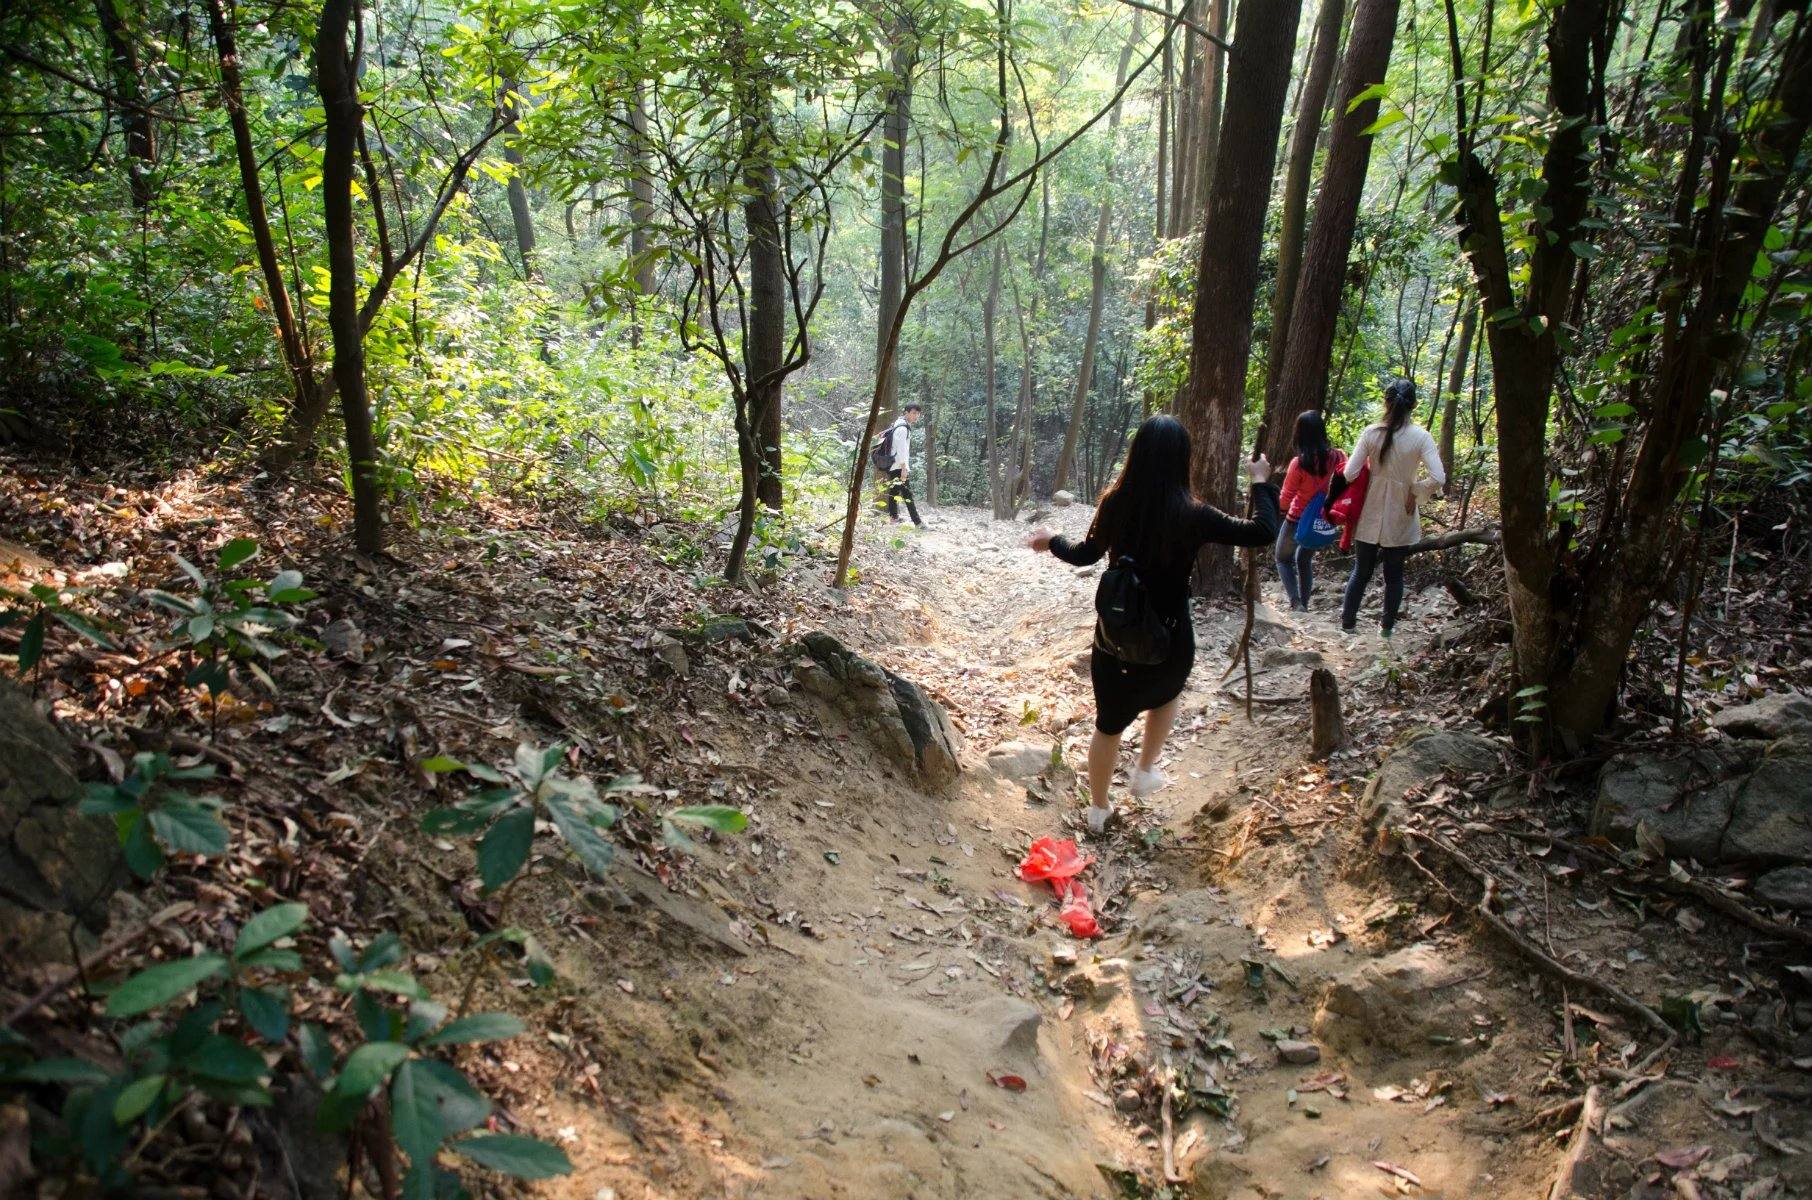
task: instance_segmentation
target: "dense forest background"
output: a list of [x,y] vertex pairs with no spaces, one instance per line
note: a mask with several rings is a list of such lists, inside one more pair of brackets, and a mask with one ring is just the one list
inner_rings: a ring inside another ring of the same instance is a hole
[[[9,437],[87,450],[107,442],[158,460],[197,450],[256,459],[277,475],[310,461],[339,463],[356,503],[351,539],[367,553],[462,490],[577,493],[598,511],[726,517],[731,543],[708,552],[725,576],[821,549],[827,506],[844,493],[854,525],[868,441],[909,397],[926,405],[919,487],[932,503],[985,504],[1004,518],[1055,492],[1098,490],[1141,416],[1173,407],[1196,431],[1198,489],[1229,507],[1244,446],[1284,459],[1295,412],[1323,406],[1343,442],[1370,420],[1384,379],[1415,377],[1456,478],[1456,529],[1499,520],[1519,679],[1533,732],[1591,733],[1611,712],[1629,645],[1664,594],[1689,623],[1696,585],[1728,563],[1739,521],[1771,553],[1803,558],[1807,437],[1804,130],[1812,111],[1812,53],[1802,5],[1780,3],[1231,2],[806,4],[127,5],[10,4],[0,25],[0,339]],[[1203,586],[1228,586],[1227,563],[1207,563]],[[834,575],[848,577],[848,528]]]

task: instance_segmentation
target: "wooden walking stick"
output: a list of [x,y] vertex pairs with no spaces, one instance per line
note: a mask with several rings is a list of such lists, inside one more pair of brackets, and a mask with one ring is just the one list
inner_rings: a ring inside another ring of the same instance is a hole
[[[1257,557],[1255,548],[1247,547],[1245,551],[1244,595],[1245,611],[1242,633],[1228,665],[1222,676],[1223,681],[1243,661],[1245,680],[1245,707],[1248,720],[1252,720],[1252,671],[1250,657],[1250,642],[1255,619],[1255,608],[1258,592]],[[1267,423],[1261,420],[1250,457],[1255,462],[1260,455],[1260,448],[1266,443]],[[1252,495],[1249,491],[1246,514],[1249,519],[1255,510]]]

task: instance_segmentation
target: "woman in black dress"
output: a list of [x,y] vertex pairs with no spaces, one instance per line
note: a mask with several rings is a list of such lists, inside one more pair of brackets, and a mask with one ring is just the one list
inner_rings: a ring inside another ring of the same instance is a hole
[[1255,518],[1237,519],[1197,499],[1190,490],[1190,438],[1184,426],[1171,416],[1159,415],[1146,420],[1135,434],[1120,476],[1102,494],[1086,538],[1079,544],[1041,529],[1031,535],[1027,545],[1080,567],[1110,556],[1110,564],[1129,558],[1136,564],[1153,606],[1171,631],[1169,656],[1154,665],[1131,664],[1103,649],[1098,637],[1091,655],[1091,677],[1097,710],[1096,729],[1087,755],[1091,802],[1087,820],[1094,833],[1104,829],[1110,812],[1108,793],[1124,729],[1142,712],[1147,716],[1137,766],[1130,778],[1130,791],[1141,798],[1169,782],[1157,768],[1158,759],[1176,717],[1178,701],[1194,661],[1194,635],[1189,606],[1189,578],[1199,550],[1208,542],[1255,547],[1273,543],[1279,528],[1277,488],[1269,482],[1270,464],[1262,455],[1248,462]]

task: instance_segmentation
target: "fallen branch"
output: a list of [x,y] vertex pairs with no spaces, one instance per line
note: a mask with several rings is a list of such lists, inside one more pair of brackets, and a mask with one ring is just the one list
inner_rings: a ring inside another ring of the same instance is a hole
[[1502,534],[1494,525],[1481,528],[1468,530],[1463,529],[1423,539],[1409,546],[1406,553],[1411,555],[1447,549],[1464,544],[1500,544]]
[[[1609,982],[1579,972],[1559,961],[1507,922],[1491,908],[1497,892],[1497,880],[1465,854],[1436,837],[1421,831],[1399,826],[1396,831],[1401,835],[1437,850],[1480,883],[1485,891],[1473,908],[1476,915],[1527,958],[1550,975],[1568,986],[1595,991],[1610,1000],[1619,1009],[1643,1022],[1670,1040],[1676,1035],[1674,1029],[1655,1011]],[[1423,865],[1423,873],[1433,876]]]
[[1730,894],[1711,885],[1692,880],[1683,880],[1649,871],[1632,871],[1629,864],[1612,855],[1552,834],[1502,829],[1486,826],[1477,830],[1534,844],[1557,846],[1583,858],[1632,872],[1626,877],[1632,882],[1650,886],[1669,893],[1696,898],[1720,914],[1760,932],[1804,945],[1812,946],[1812,929],[1774,920],[1755,911]]
[[1567,1153],[1548,1193],[1548,1200],[1564,1200],[1580,1193],[1575,1182],[1590,1147],[1603,1111],[1600,1088],[1592,1085],[1585,1094],[1580,1113]]
[[171,921],[188,913],[194,906],[191,902],[181,901],[164,908],[135,930],[104,945],[80,961],[77,966],[45,987],[10,1012],[0,1023],[0,1028],[10,1028],[78,982],[122,951],[136,944]]

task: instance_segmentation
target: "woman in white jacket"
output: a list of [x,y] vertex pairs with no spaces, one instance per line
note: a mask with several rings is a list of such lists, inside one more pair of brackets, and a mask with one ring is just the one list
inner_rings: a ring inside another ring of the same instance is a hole
[[[1355,632],[1359,606],[1377,564],[1382,560],[1385,580],[1381,633],[1389,639],[1402,602],[1404,570],[1408,549],[1422,537],[1417,502],[1443,489],[1446,477],[1434,437],[1412,420],[1416,405],[1416,387],[1408,379],[1395,379],[1384,389],[1385,417],[1360,434],[1342,472],[1350,483],[1369,461],[1371,469],[1368,488],[1354,534],[1356,560],[1344,592],[1341,625],[1344,632]],[[1427,477],[1418,477],[1422,467],[1427,468]]]

